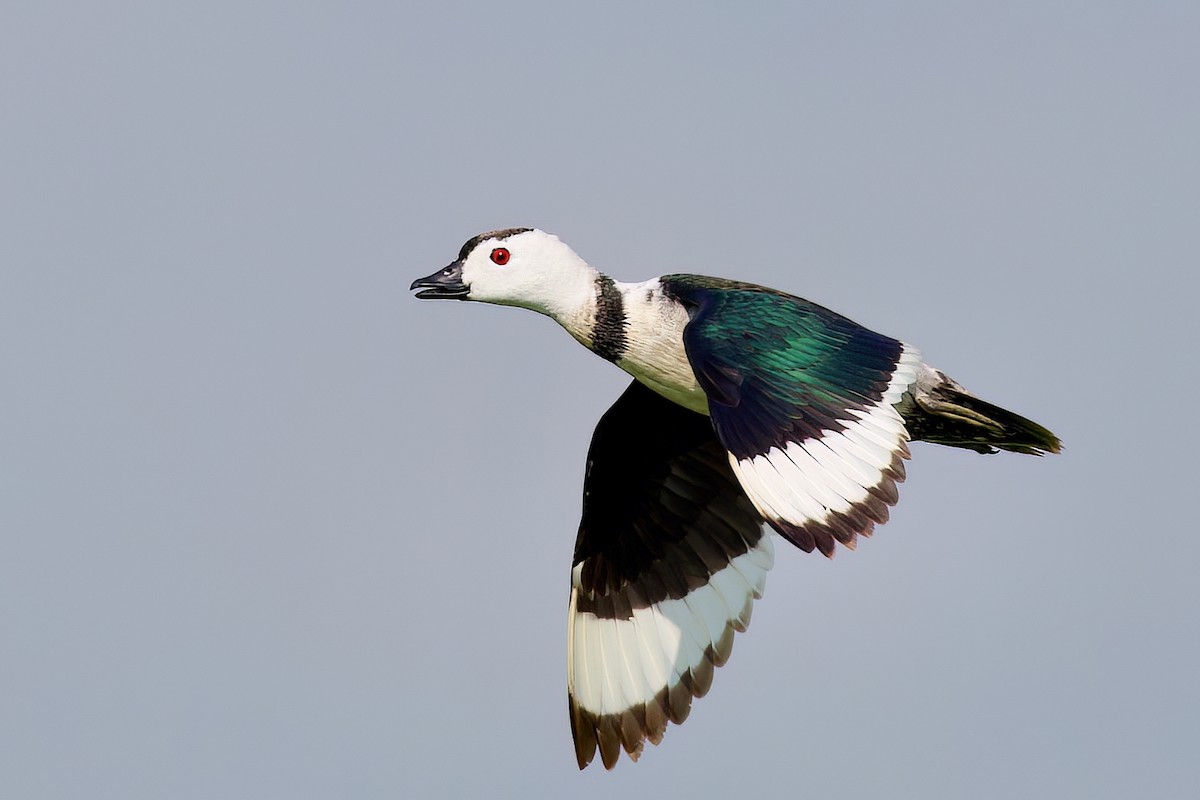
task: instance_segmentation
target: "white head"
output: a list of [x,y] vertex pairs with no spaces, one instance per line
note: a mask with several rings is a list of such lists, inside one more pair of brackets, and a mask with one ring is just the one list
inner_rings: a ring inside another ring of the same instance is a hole
[[464,243],[457,260],[438,272],[414,282],[410,289],[421,289],[416,296],[422,299],[451,298],[525,307],[561,320],[578,312],[582,307],[594,299],[596,272],[556,236],[537,229],[513,228],[480,234]]

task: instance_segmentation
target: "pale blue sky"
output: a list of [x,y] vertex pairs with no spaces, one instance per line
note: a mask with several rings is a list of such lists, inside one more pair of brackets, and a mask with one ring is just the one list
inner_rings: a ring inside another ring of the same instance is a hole
[[[5,3],[0,22],[0,796],[13,798],[638,797],[1188,797],[1200,782],[1200,643],[1195,468],[1197,210],[1200,206],[1200,11],[1195,3],[929,3],[644,5],[312,3],[38,3]],[[748,279],[796,292],[906,341],[978,394],[1041,421],[1065,439],[1061,458],[987,457],[918,444],[892,523],[833,563],[783,546],[751,628],[690,718],[638,764],[576,772],[566,717],[565,596],[591,427],[627,381],[543,319],[513,309],[411,300],[408,283],[448,263],[471,234],[513,224],[547,228],[620,280],[681,270]]]

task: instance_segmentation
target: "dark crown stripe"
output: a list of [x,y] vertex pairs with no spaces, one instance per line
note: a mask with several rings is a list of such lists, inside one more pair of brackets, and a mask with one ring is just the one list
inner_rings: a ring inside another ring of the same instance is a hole
[[511,228],[492,231],[480,234],[467,241],[461,249],[458,258],[461,261],[466,259],[472,250],[482,242],[490,239],[503,240],[517,234],[532,231],[532,228]]
[[597,301],[594,327],[592,337],[592,350],[607,360],[615,362],[621,358],[627,349],[627,321],[624,308],[623,297],[611,277],[601,275],[596,278]]

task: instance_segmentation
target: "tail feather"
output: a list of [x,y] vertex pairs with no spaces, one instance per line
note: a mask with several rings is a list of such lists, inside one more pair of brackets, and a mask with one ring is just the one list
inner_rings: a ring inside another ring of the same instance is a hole
[[1000,450],[1040,456],[1046,453],[1060,453],[1062,448],[1061,441],[1048,429],[1024,417],[973,396],[962,387],[939,371],[926,367],[898,406],[904,418],[912,439],[974,450],[983,453],[994,453]]

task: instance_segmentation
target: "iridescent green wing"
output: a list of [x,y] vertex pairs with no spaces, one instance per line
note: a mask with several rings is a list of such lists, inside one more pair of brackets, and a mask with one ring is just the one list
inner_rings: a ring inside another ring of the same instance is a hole
[[684,332],[684,348],[700,385],[707,394],[712,423],[741,484],[758,510],[776,530],[802,549],[832,555],[835,540],[853,548],[858,534],[869,534],[876,523],[887,522],[889,506],[897,502],[896,484],[903,480],[909,435],[894,405],[914,380],[921,361],[916,349],[874,332],[807,300],[753,285],[691,275],[673,275],[662,278],[664,291],[688,307],[691,318]]

